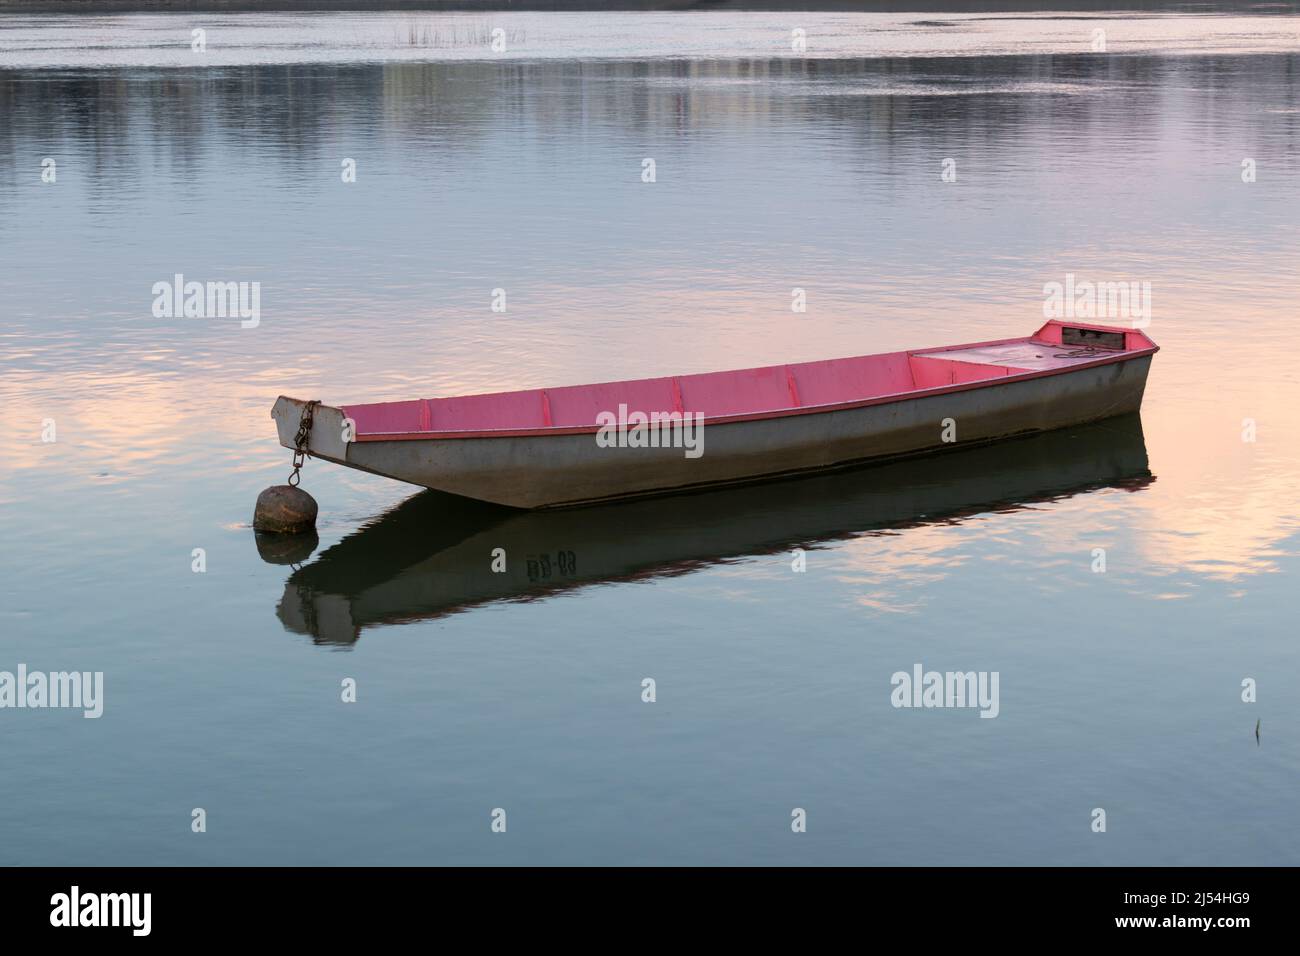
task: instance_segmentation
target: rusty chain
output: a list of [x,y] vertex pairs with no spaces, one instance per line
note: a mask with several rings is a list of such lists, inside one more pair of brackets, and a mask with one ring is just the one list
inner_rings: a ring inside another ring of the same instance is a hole
[[315,407],[320,404],[320,400],[312,400],[305,403],[294,442],[293,469],[288,479],[288,484],[296,488],[300,481],[300,470],[308,456],[308,443],[314,420]]

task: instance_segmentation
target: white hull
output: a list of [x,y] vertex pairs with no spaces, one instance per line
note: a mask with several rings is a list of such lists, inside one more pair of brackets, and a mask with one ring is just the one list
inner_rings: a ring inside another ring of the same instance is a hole
[[[1093,421],[1139,410],[1151,359],[1150,353],[1107,364],[1083,366],[1048,375],[992,381],[979,387],[833,410],[704,425],[702,455],[691,459],[682,448],[600,447],[593,433],[512,435],[493,437],[344,441],[345,412],[333,406],[318,406],[309,443],[310,455],[364,471],[474,499],[521,508],[553,507],[763,479],[870,461],[936,452]],[[273,410],[281,444],[292,448],[304,401],[281,396]]]

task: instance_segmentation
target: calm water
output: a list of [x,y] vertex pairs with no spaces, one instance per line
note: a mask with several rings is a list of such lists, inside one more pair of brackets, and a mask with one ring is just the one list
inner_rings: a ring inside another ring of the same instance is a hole
[[[104,717],[63,710],[0,710],[0,861],[7,863],[492,863],[1293,864],[1300,861],[1300,714],[1294,597],[1300,562],[1300,377],[1294,367],[1300,252],[1300,21],[1292,18],[631,15],[0,18],[0,542],[0,669],[104,671]],[[289,471],[268,414],[278,393],[360,402],[741,367],[1028,334],[1043,321],[1043,284],[1078,277],[1151,282],[1156,356],[1142,416],[932,460],[755,488],[566,513],[521,515],[456,501],[315,461],[304,474],[323,511],[316,554],[260,552],[248,523],[256,493]],[[920,661],[926,669],[999,672],[1000,714],[893,708],[890,675]],[[151,286],[174,276],[261,283],[261,321],[154,318]],[[507,575],[487,570],[494,547],[511,555]],[[790,53],[791,29],[807,30],[808,56]],[[205,54],[188,49],[195,22],[208,29]],[[808,810],[808,833],[790,832],[792,808]],[[807,313],[791,313],[794,287],[807,289]],[[207,833],[190,832],[194,807],[207,810]],[[1107,810],[1107,833],[1090,832],[1094,807]],[[1258,681],[1258,703],[1241,702],[1243,679]],[[508,811],[507,834],[489,830],[496,807]],[[343,679],[356,679],[357,703],[340,702]],[[508,312],[490,311],[494,288],[507,290]],[[507,51],[479,42],[499,24]]]

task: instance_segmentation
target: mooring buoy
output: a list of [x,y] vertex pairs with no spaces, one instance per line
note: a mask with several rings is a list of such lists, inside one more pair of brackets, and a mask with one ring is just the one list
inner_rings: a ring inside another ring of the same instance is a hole
[[282,534],[297,534],[314,529],[318,513],[318,504],[310,494],[298,487],[286,484],[270,487],[261,492],[257,498],[253,520],[254,531]]
[[312,496],[299,487],[301,468],[309,456],[308,447],[314,420],[314,411],[320,400],[305,402],[294,444],[292,470],[287,484],[271,486],[260,493],[255,505],[253,527],[256,532],[280,534],[300,534],[314,529],[319,507]]

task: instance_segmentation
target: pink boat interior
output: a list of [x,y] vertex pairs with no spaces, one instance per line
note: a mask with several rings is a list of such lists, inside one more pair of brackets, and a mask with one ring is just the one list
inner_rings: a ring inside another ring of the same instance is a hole
[[707,421],[766,417],[909,397],[929,389],[957,389],[1003,377],[1056,374],[1078,366],[1120,361],[1157,350],[1153,342],[1139,330],[1086,325],[1051,320],[1030,337],[940,348],[916,350],[738,370],[563,387],[343,406],[344,413],[354,421],[358,441],[595,430],[599,413],[615,412],[624,404],[629,411],[702,413]]

